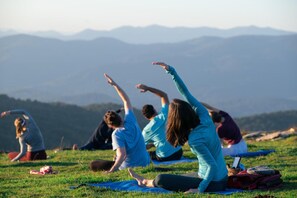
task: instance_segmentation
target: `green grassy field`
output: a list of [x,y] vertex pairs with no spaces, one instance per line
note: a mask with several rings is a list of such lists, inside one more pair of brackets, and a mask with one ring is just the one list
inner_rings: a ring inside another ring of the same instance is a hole
[[[25,162],[11,163],[8,159],[6,154],[1,154],[0,159],[0,197],[196,197],[196,194],[185,194],[181,193],[165,194],[119,192],[106,189],[91,187],[81,187],[77,189],[71,190],[69,186],[76,186],[82,183],[129,180],[131,179],[126,170],[120,171],[110,174],[106,174],[102,172],[94,172],[90,171],[88,166],[89,162],[95,159],[107,159],[111,160],[114,154],[114,151],[73,151],[69,150],[55,153],[54,151],[47,151],[50,159],[43,161]],[[257,190],[241,193],[236,193],[227,197],[255,197],[259,195],[267,195],[277,197],[297,197],[297,159],[296,155],[297,151],[297,136],[282,140],[267,142],[249,142],[249,150],[254,151],[262,149],[275,149],[276,152],[265,156],[250,158],[243,158],[242,163],[247,167],[251,167],[259,165],[268,165],[272,168],[280,170],[284,181],[283,186],[278,189],[270,191],[263,191]],[[173,169],[165,173],[181,174],[197,170],[197,162],[165,166]],[[45,165],[51,165],[55,171],[59,172],[55,175],[30,175],[29,171],[33,169],[38,170]],[[165,172],[156,171],[152,165],[145,168],[135,168],[136,172],[141,174],[148,178],[152,178],[161,173]],[[184,146],[184,156],[194,158],[194,155],[190,152],[189,147]],[[216,194],[200,194],[199,197],[224,197]],[[232,158],[226,157],[226,162],[231,164]]]

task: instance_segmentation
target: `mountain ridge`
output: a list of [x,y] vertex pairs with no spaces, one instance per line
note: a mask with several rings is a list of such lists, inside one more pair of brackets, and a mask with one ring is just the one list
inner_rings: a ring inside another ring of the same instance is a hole
[[205,36],[230,37],[242,35],[279,35],[296,34],[296,32],[289,31],[268,27],[246,26],[237,27],[222,29],[223,28],[205,27],[169,27],[158,25],[150,25],[144,27],[124,26],[116,28],[109,30],[103,30],[85,29],[79,32],[71,34],[63,34],[58,32],[52,31],[23,32],[19,32],[12,30],[8,31],[0,30],[0,37],[22,33],[48,38],[54,38],[62,40],[92,40],[96,38],[105,37],[109,37],[113,38],[118,39],[127,43],[138,44],[168,43],[174,43],[201,37]]
[[[39,37],[20,35],[0,38],[0,93],[4,93],[17,98],[31,98],[49,102],[56,101],[67,102],[70,96],[80,96],[90,94],[96,94],[108,96],[109,100],[99,101],[98,97],[88,102],[113,102],[119,99],[114,90],[110,88],[103,77],[103,73],[108,73],[118,81],[127,92],[136,107],[140,107],[146,103],[152,103],[159,106],[159,100],[149,94],[140,94],[135,88],[135,84],[142,83],[157,87],[167,92],[170,98],[180,97],[168,75],[156,66],[152,66],[150,62],[161,60],[173,65],[177,70],[192,92],[198,99],[227,110],[231,109],[231,105],[217,106],[221,104],[226,104],[230,101],[239,101],[246,98],[253,99],[252,106],[247,106],[240,112],[230,112],[239,117],[244,112],[258,113],[261,106],[266,105],[265,112],[290,109],[297,106],[296,95],[297,81],[295,77],[297,58],[297,35],[277,36],[240,36],[228,38],[206,37],[177,43],[165,44],[128,44],[118,40],[102,38],[91,41],[62,41],[54,39],[46,39]],[[284,100],[268,106],[269,101],[278,98]],[[284,109],[284,104],[289,99],[293,102]],[[257,98],[264,98],[261,103],[257,104]],[[23,75],[18,75],[16,80],[16,71],[20,71]],[[87,104],[82,102],[78,104]]]

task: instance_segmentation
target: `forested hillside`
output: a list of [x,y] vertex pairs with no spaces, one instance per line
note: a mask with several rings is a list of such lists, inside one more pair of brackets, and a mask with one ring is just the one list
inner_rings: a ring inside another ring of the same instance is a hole
[[[37,101],[27,100],[22,100],[11,98],[5,95],[0,95],[0,112],[13,109],[25,109],[31,114],[42,131],[47,149],[51,149],[60,146],[61,139],[63,138],[63,146],[69,147],[76,143],[80,145],[86,142],[89,137],[100,122],[107,109],[117,109],[121,107],[119,104],[111,104],[91,105],[86,107],[82,107],[60,103],[42,103]],[[18,150],[18,141],[15,140],[15,128],[12,121],[18,116],[12,115],[0,119],[0,140],[1,138],[0,150]],[[137,117],[141,128],[145,125],[146,121],[141,115],[140,117],[141,112],[138,110],[134,110]]]
[[240,127],[242,131],[257,131],[261,130],[266,131],[280,130],[284,130],[288,129],[292,127],[297,127],[297,110],[291,110],[289,111],[282,111],[270,113],[266,113],[247,117],[239,118],[235,119],[236,122]]
[[[45,103],[29,100],[22,100],[11,98],[5,95],[0,95],[0,112],[12,109],[26,109],[33,117],[42,131],[47,149],[51,149],[60,146],[61,139],[63,138],[63,146],[70,147],[75,143],[82,145],[93,132],[96,127],[101,120],[106,110],[113,109],[117,109],[121,107],[119,104],[114,104],[110,103],[106,104],[95,104],[83,107],[61,103]],[[297,110],[292,110],[290,111],[286,111],[263,114],[235,119],[242,131],[254,131],[263,130],[267,131],[280,130],[285,130],[291,127],[297,127]],[[11,115],[4,118],[0,119],[0,140],[1,138],[0,150],[8,151],[11,150],[18,150],[18,141],[15,140],[15,129],[13,125],[13,122],[16,116],[15,115]],[[143,128],[147,122],[141,114],[140,110],[135,109],[135,113],[138,121],[141,128]]]

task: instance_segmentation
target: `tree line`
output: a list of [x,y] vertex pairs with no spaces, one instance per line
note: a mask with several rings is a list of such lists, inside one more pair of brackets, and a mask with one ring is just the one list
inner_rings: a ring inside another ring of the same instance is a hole
[[[0,112],[13,109],[25,109],[31,114],[40,128],[44,137],[46,148],[51,149],[61,146],[66,147],[71,147],[74,143],[81,145],[86,142],[97,126],[102,119],[105,112],[111,109],[116,110],[122,107],[121,105],[112,103],[100,104],[94,104],[86,106],[80,106],[61,103],[45,103],[30,99],[22,100],[9,97],[6,95],[0,95]],[[267,131],[282,130],[297,126],[297,110],[292,110],[290,111],[286,111],[270,113],[240,118],[236,118],[235,120],[241,129],[245,131],[254,131],[263,130]],[[18,116],[10,115],[0,120],[0,137],[1,141],[0,150],[5,151],[18,151],[18,142],[15,138],[15,129],[13,123],[14,119]],[[134,109],[134,111],[140,126],[142,128],[149,122],[143,118],[139,109]]]

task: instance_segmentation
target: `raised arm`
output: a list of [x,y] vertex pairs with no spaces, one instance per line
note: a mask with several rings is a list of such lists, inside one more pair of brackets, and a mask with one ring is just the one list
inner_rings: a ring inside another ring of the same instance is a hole
[[143,84],[138,84],[137,83],[136,88],[140,89],[140,92],[144,92],[143,93],[147,91],[148,91],[160,97],[161,98],[161,102],[162,106],[166,104],[169,104],[169,100],[167,94],[164,92],[158,89],[151,87],[148,86]]
[[209,105],[209,104],[202,102],[200,103],[208,109],[208,111],[211,111],[219,113],[221,110]]
[[22,109],[17,109],[15,110],[10,110],[2,112],[0,116],[2,118],[8,115],[13,114],[11,115],[16,114],[21,114],[27,119],[32,119],[32,116],[26,111]]
[[106,74],[104,74],[105,78],[106,78],[108,83],[113,86],[122,100],[124,104],[124,107],[126,113],[127,111],[128,110],[132,110],[132,106],[129,98],[122,88],[109,76]]
[[206,108],[192,95],[181,78],[179,76],[173,67],[163,62],[154,62],[151,64],[161,66],[165,71],[171,75],[174,82],[178,90],[183,97],[192,107],[196,113],[199,117],[201,122],[207,122],[211,121],[210,117]]

